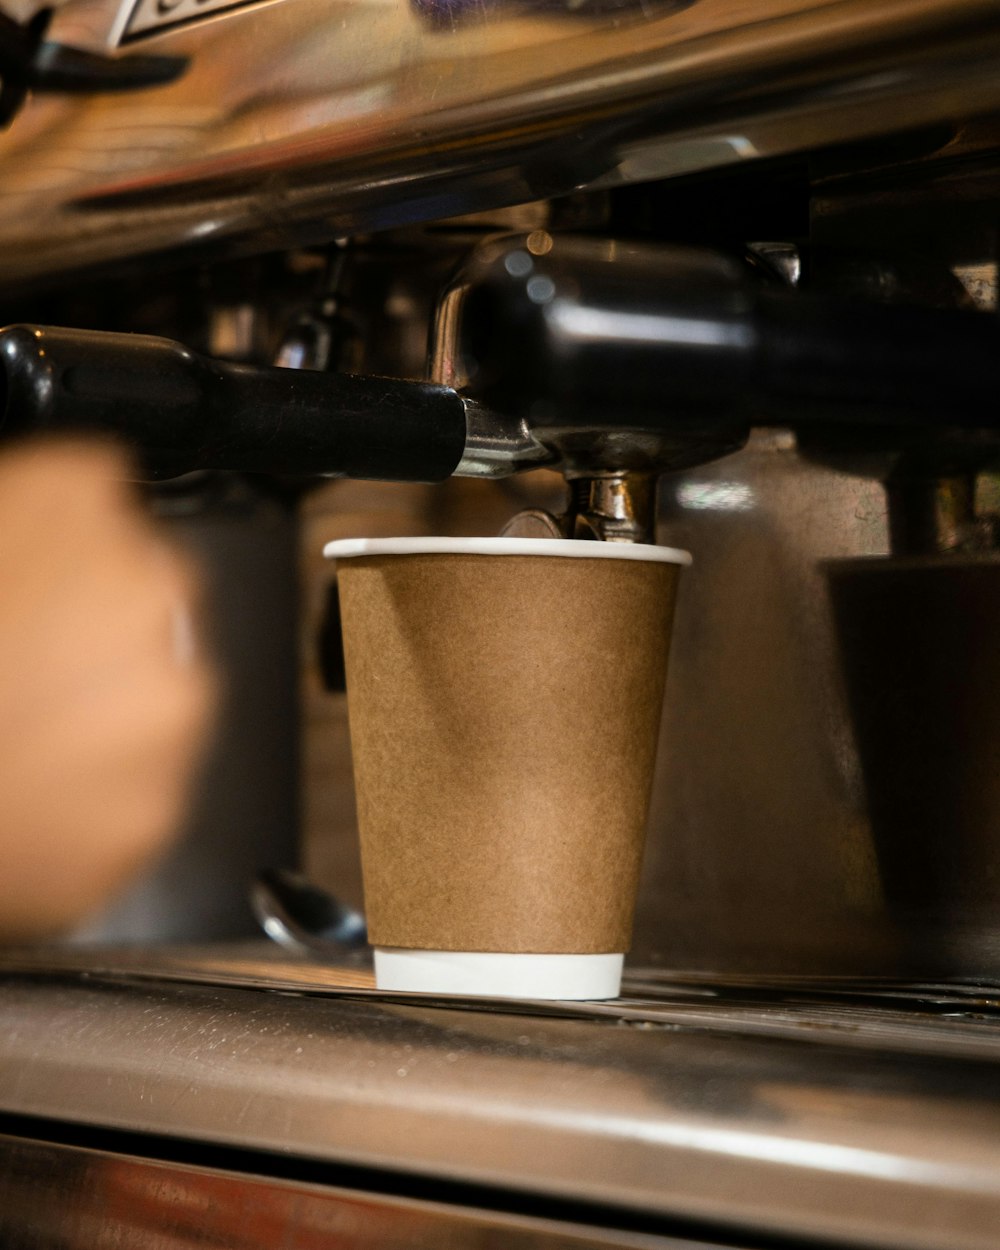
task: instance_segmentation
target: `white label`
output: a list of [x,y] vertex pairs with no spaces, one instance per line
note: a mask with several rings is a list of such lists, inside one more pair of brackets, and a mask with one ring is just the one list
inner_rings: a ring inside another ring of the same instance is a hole
[[121,41],[125,42],[140,36],[153,34],[163,28],[190,22],[219,10],[243,7],[255,0],[137,0],[123,32]]

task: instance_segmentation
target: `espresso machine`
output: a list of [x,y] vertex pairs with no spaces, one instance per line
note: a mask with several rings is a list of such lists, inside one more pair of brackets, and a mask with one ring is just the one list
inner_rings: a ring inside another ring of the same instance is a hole
[[[111,433],[135,447],[153,509],[205,567],[226,705],[185,832],[166,861],[64,944],[0,953],[0,1242],[16,1247],[663,1247],[877,1247],[988,1250],[1000,1225],[1000,684],[997,219],[1000,196],[1000,12],[984,0],[767,0],[751,7],[728,0],[379,0],[71,0],[51,10],[6,0],[0,33],[0,337],[5,437],[58,430]],[[502,1002],[376,991],[365,946],[337,595],[322,544],[338,536],[500,533],[622,543],[660,541],[693,552],[678,604],[634,943],[620,1000],[601,1003]]]

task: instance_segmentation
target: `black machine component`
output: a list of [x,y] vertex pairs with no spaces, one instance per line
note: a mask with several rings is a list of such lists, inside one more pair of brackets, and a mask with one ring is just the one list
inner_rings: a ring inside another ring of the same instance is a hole
[[738,262],[710,252],[618,244],[594,239],[546,239],[534,254],[522,239],[483,248],[462,281],[468,285],[462,328],[469,393],[489,408],[518,415],[573,474],[679,468],[737,448],[754,424],[792,427],[806,447],[862,455],[931,452],[937,465],[982,462],[1000,449],[997,405],[1000,383],[1000,331],[993,316],[982,313],[831,299],[764,282]]
[[[558,465],[571,480],[617,477],[648,484],[657,473],[702,463],[740,448],[753,425],[790,426],[808,452],[863,462],[894,484],[894,497],[911,497],[898,483],[975,472],[1000,457],[1000,331],[988,313],[822,298],[766,282],[740,262],[709,252],[545,235],[541,246],[522,236],[506,237],[480,248],[460,279],[461,307],[447,351],[462,360],[462,392],[444,385],[303,369],[260,367],[208,359],[170,340],[139,335],[18,326],[0,331],[0,367],[6,375],[5,435],[48,430],[106,431],[134,443],[149,477],[162,478],[202,469],[437,482],[451,475],[502,476],[548,463]],[[603,501],[596,513],[621,512],[614,500]]]
[[464,404],[454,390],[429,384],[302,370],[254,367],[204,358],[169,340],[140,335],[16,326],[0,331],[0,364],[5,374],[6,435],[63,430],[112,433],[136,446],[146,473],[155,480],[207,468],[294,475],[326,475],[435,483],[448,477],[457,466],[465,448],[466,424]]

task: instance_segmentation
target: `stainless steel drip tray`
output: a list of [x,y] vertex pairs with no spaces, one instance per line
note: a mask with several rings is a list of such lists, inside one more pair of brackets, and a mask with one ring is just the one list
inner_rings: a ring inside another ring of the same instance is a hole
[[1000,986],[970,982],[924,983],[833,977],[819,979],[791,976],[708,975],[649,968],[626,968],[622,998],[608,1002],[562,1002],[421,995],[375,990],[370,950],[357,951],[336,964],[293,958],[275,944],[263,940],[230,945],[31,948],[0,953],[0,975],[70,976],[88,980],[179,982],[218,987],[230,986],[330,998],[374,998],[381,1002],[418,1003],[456,1010],[610,1021],[629,1024],[791,1037],[804,1041],[918,1052],[1000,1058]]
[[210,951],[68,951],[13,953],[0,960],[0,1112],[263,1152],[318,1164],[358,1166],[453,1181],[755,1231],[830,1238],[848,1244],[993,1249],[1000,1219],[1000,997],[980,988],[717,979],[633,972],[625,999],[609,1004],[505,1003],[378,994],[364,967],[336,969],[275,959],[266,948]]

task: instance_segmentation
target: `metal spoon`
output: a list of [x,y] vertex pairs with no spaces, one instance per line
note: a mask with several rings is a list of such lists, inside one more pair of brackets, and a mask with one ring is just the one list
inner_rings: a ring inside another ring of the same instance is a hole
[[367,931],[364,916],[294,870],[268,869],[260,872],[251,890],[250,903],[255,916],[267,935],[284,948],[298,955],[309,953],[329,958],[359,951],[367,945]]

